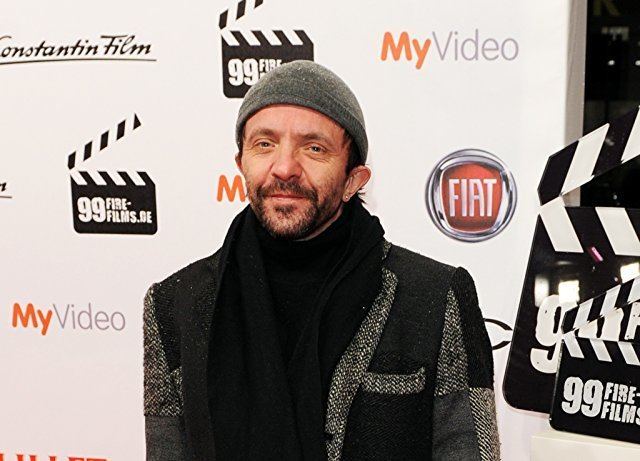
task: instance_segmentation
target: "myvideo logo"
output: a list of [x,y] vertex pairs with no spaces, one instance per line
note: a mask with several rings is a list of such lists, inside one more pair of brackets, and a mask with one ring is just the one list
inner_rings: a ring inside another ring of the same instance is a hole
[[22,304],[14,302],[12,312],[12,327],[19,328],[33,329],[40,332],[41,336],[46,336],[53,327],[64,331],[79,330],[122,331],[126,325],[124,314],[118,311],[108,312],[101,310],[96,310],[90,302],[83,308],[78,308],[73,304],[60,305],[53,303],[50,308],[36,308],[33,303]]
[[404,59],[411,62],[415,61],[415,69],[421,69],[428,59],[451,62],[510,61],[517,59],[519,52],[519,43],[512,37],[498,38],[487,36],[476,28],[472,34],[463,34],[457,31],[451,31],[444,33],[434,31],[426,37],[412,37],[406,30],[396,35],[392,32],[385,32],[382,41],[381,60],[385,61],[390,58],[396,61]]

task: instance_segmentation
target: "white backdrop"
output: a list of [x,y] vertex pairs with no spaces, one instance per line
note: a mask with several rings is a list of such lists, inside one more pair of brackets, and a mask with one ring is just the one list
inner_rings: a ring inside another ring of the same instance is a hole
[[[314,60],[337,71],[358,95],[367,121],[373,179],[365,196],[371,210],[380,217],[391,241],[452,264],[465,266],[474,275],[484,315],[513,326],[536,215],[536,187],[547,157],[580,133],[567,133],[567,116],[578,108],[568,104],[570,0],[529,2],[505,0],[444,2],[431,0],[297,2],[292,0],[267,0],[257,8],[248,0],[244,16],[235,21],[236,4],[210,1],[172,2],[115,0],[105,4],[61,0],[52,2],[26,0],[5,8],[0,26],[0,196],[0,224],[0,365],[4,373],[0,383],[0,454],[12,461],[20,454],[123,460],[143,460],[142,373],[142,298],[147,287],[187,263],[212,253],[221,243],[232,217],[245,205],[238,200],[217,200],[219,176],[235,177],[233,129],[240,99],[224,96],[219,13],[231,7],[225,33],[282,30],[295,41],[294,30],[303,30],[313,43]],[[430,171],[443,156],[463,148],[477,148],[496,154],[513,173],[519,196],[514,218],[504,231],[488,241],[473,243],[459,242],[442,234],[429,219],[424,192]],[[151,235],[84,233],[74,231],[68,154],[77,150],[78,171],[145,171],[155,184],[157,232]],[[545,418],[510,409],[502,399],[501,382],[508,350],[505,346],[495,352],[499,420],[504,460],[527,460],[531,434],[546,426]],[[420,68],[405,57],[380,59],[385,32],[432,43]],[[480,39],[512,40],[509,58],[465,60],[455,46],[477,32]],[[45,47],[73,46],[79,39],[84,45],[98,44],[96,54],[81,56],[88,60],[58,61]],[[108,54],[102,35],[135,35],[136,55]],[[116,141],[118,122],[131,119],[135,113],[142,124]],[[488,327],[494,343],[509,339],[509,332]],[[99,152],[97,140],[109,129],[109,146]],[[84,145],[94,139],[92,156],[82,163]],[[450,49],[435,48],[434,35],[441,47],[451,37]],[[88,305],[94,314],[91,329],[88,324]],[[113,57],[146,61],[112,61]]]

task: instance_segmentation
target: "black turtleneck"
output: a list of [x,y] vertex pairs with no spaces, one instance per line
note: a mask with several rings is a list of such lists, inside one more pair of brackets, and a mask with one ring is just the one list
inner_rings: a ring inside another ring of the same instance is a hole
[[283,352],[284,364],[288,364],[306,322],[310,317],[318,294],[328,275],[340,260],[346,250],[349,241],[351,214],[349,206],[345,206],[339,218],[320,234],[310,240],[296,241],[274,238],[262,226],[258,230],[258,239],[263,253],[265,269],[273,301],[274,311],[278,324],[278,332]]

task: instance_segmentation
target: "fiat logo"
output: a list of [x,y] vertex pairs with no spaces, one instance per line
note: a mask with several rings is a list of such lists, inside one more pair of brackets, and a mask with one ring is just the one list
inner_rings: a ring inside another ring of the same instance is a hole
[[437,227],[448,236],[459,240],[473,242],[489,239],[504,229],[513,216],[517,197],[515,183],[511,174],[502,161],[492,154],[478,149],[465,149],[448,154],[436,165],[429,178],[426,193],[426,201],[430,216]]

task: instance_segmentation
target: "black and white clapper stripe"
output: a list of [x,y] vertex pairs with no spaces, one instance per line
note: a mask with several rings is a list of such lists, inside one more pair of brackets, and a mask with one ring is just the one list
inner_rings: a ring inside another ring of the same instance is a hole
[[[638,358],[638,344],[613,338],[595,338],[597,328],[588,328],[591,326],[595,327],[598,320],[618,314],[628,317],[637,314],[637,310],[632,309],[633,304],[640,300],[640,276],[618,285],[595,297],[582,302],[576,307],[566,312],[562,324],[562,339],[569,354],[575,358],[589,358],[604,362],[612,362],[616,360],[620,360],[629,365],[640,366],[640,362]],[[627,324],[631,319],[625,318]],[[635,341],[633,336],[628,340]]]
[[572,334],[567,334],[563,339],[567,351],[571,357],[581,359],[586,359],[604,362],[624,364],[636,367],[640,367],[640,344],[624,341],[611,341],[599,339],[577,337]]
[[73,182],[79,186],[93,186],[100,187],[104,186],[119,187],[127,186],[128,187],[141,187],[155,184],[146,172],[141,171],[137,172],[128,172],[120,171],[116,172],[100,171],[80,171],[71,175]]
[[222,32],[222,39],[226,47],[238,47],[244,49],[255,47],[259,47],[264,51],[273,48],[279,49],[283,47],[292,48],[313,46],[313,44],[308,36],[303,30],[285,31],[281,30],[263,31],[255,30],[248,32],[239,31],[235,30],[231,31],[227,30]]
[[640,118],[637,109],[612,123],[606,124],[581,138],[549,158],[538,188],[538,193],[541,205],[540,216],[555,251],[571,253],[586,253],[588,250],[582,242],[581,236],[591,224],[592,219],[598,221],[605,233],[613,253],[617,256],[640,256],[640,217],[636,212],[632,217],[625,208],[613,207],[595,207],[593,217],[585,219],[584,214],[579,215],[568,212],[564,198],[566,194],[586,184],[596,177],[640,155]]
[[246,13],[248,8],[253,9],[257,8],[262,4],[264,0],[240,0],[235,4],[233,8],[226,9],[220,13],[219,18],[219,29],[223,30],[228,26],[230,18],[234,22],[242,18]]
[[89,141],[80,149],[69,154],[67,164],[69,170],[73,170],[77,166],[83,162],[88,160],[94,155],[104,150],[110,145],[124,137],[128,133],[140,127],[141,123],[137,115],[135,114],[119,122],[114,128],[104,131],[95,139]]
[[584,301],[574,308],[566,312],[564,316],[561,328],[563,334],[575,331],[601,318],[603,318],[621,308],[635,302],[640,301],[640,276],[615,286],[603,293],[593,298]]

